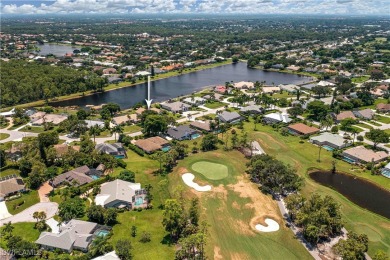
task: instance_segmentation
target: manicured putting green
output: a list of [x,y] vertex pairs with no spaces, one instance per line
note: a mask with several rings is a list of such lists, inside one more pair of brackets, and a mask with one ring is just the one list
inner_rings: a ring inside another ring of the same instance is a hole
[[192,170],[201,174],[208,179],[213,180],[220,180],[226,178],[228,175],[228,168],[227,166],[222,164],[205,161],[199,161],[191,165]]

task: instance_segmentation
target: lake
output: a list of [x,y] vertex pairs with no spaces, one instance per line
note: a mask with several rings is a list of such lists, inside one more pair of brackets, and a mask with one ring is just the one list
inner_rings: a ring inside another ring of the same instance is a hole
[[[154,102],[160,102],[183,95],[187,95],[216,84],[224,85],[228,81],[232,81],[236,82],[243,81],[266,81],[266,84],[300,84],[312,81],[312,78],[298,75],[275,72],[269,72],[256,69],[251,69],[247,68],[246,63],[236,63],[217,67],[196,72],[181,75],[151,82],[151,97]],[[147,83],[143,83],[134,86],[117,89],[80,98],[51,103],[52,106],[73,106],[75,105],[83,107],[87,105],[98,105],[111,102],[119,104],[122,110],[133,106],[139,102],[143,102],[147,94]]]
[[40,50],[39,55],[44,56],[49,55],[47,54],[52,54],[58,57],[64,56],[67,53],[73,53],[74,50],[78,48],[74,47],[73,47],[69,45],[50,44],[44,44],[42,45],[37,45],[37,46]]
[[346,197],[351,201],[361,207],[385,217],[390,219],[390,192],[383,189],[376,185],[372,183],[348,174],[340,173],[333,174],[329,172],[321,171],[317,171],[309,174],[312,179],[321,184],[329,187],[334,189]]

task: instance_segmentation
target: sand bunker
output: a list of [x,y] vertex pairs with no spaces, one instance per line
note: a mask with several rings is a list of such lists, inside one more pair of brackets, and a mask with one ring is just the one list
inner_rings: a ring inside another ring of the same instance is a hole
[[266,226],[259,224],[258,224],[255,226],[256,230],[260,231],[261,232],[273,232],[279,230],[279,224],[275,221],[271,219],[267,218],[265,219],[265,223],[268,225]]
[[182,178],[185,184],[188,186],[193,188],[197,191],[203,192],[212,190],[210,185],[201,186],[193,181],[195,177],[192,173],[186,173],[182,175]]

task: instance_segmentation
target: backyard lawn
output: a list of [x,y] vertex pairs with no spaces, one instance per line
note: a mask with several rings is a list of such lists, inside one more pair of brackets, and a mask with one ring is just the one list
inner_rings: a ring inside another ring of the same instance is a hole
[[[11,225],[14,227],[14,228],[12,232],[13,235],[22,237],[24,240],[32,242],[38,239],[40,232],[36,229],[35,228],[35,223],[23,222],[19,223],[15,223]],[[0,237],[0,247],[2,248],[6,248],[6,243],[5,239],[1,236]],[[2,227],[0,229],[1,230],[4,228]]]
[[44,128],[40,126],[27,126],[23,128],[19,131],[25,132],[40,133],[44,132]]
[[389,124],[390,124],[390,117],[388,117],[376,115],[376,121],[378,121],[382,123]]
[[9,137],[11,135],[4,133],[0,133],[0,140],[3,140]]
[[[206,248],[207,259],[311,259],[310,255],[296,239],[291,231],[284,226],[277,204],[271,197],[260,192],[257,186],[249,181],[248,177],[244,174],[247,161],[242,154],[237,151],[226,152],[221,150],[192,155],[182,160],[169,176],[170,188],[172,192],[179,186],[185,187],[183,196],[187,200],[194,197],[199,197],[201,202],[201,219],[206,220],[209,226],[209,237]],[[183,183],[181,175],[186,172],[192,172],[202,185],[209,184],[213,186],[212,191],[203,193],[195,192]],[[280,231],[265,233],[255,231],[254,226],[263,222],[265,217],[272,218],[280,224]],[[214,170],[218,173],[218,179],[213,175]]]
[[369,125],[362,122],[359,123],[355,125],[362,127],[366,129],[373,129],[373,127]]
[[225,106],[226,105],[228,104],[222,102],[216,101],[212,102],[208,102],[203,105],[206,107],[212,109],[220,108]]
[[[162,210],[159,206],[164,203],[164,201],[170,197],[168,189],[168,182],[164,182],[167,178],[163,176],[153,174],[154,171],[158,170],[158,162],[145,157],[139,156],[131,150],[127,152],[128,158],[124,159],[127,164],[127,168],[135,173],[135,181],[141,183],[143,188],[147,184],[152,184],[153,205],[153,209],[148,210],[144,210],[140,212],[132,211],[125,212],[118,215],[118,224],[113,227],[113,235],[110,239],[114,246],[116,241],[123,238],[130,239],[133,247],[134,259],[173,259],[175,250],[174,246],[168,244],[165,238],[167,234],[162,224]],[[148,243],[140,243],[140,236],[143,231],[151,233],[151,241]],[[133,225],[137,227],[137,235],[134,239],[131,235],[131,228]],[[116,176],[124,169],[118,168],[111,175]]]
[[142,130],[142,128],[140,126],[136,125],[129,125],[131,126],[126,125],[125,127],[124,125],[123,132],[127,134],[138,132]]
[[8,168],[10,169],[3,170],[5,171],[0,171],[0,178],[3,177],[10,175],[15,174],[19,176],[20,172],[18,169]]
[[[9,213],[13,215],[18,213],[31,206],[39,202],[39,198],[38,193],[36,190],[32,190],[25,193],[23,193],[21,197],[17,199],[9,201],[6,201],[6,203]],[[16,206],[18,205],[23,202],[23,201],[25,202],[18,207]]]
[[[282,136],[269,126],[258,126],[259,131],[253,133],[253,122],[244,125],[252,138],[257,140],[265,151],[267,153],[274,156],[295,168],[298,174],[302,176],[305,180],[305,185],[302,191],[304,195],[308,196],[314,192],[317,192],[322,195],[330,195],[336,199],[341,206],[343,218],[347,229],[357,232],[366,232],[370,240],[369,247],[369,254],[373,255],[379,248],[390,254],[390,231],[388,219],[368,211],[351,202],[345,197],[333,190],[318,184],[309,178],[308,171],[314,167],[327,170],[331,169],[333,157],[331,152],[325,151],[321,151],[321,162],[317,163],[318,155],[318,148],[308,142],[301,143],[299,138],[292,136]],[[341,160],[337,160],[337,170],[350,173],[375,183],[383,187],[388,190],[390,189],[390,179],[384,177],[380,175],[371,175],[371,173],[353,166]]]

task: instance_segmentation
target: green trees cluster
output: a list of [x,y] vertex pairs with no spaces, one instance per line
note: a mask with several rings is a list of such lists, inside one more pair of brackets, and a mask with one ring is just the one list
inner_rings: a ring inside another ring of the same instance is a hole
[[302,178],[298,176],[293,168],[289,166],[269,155],[262,154],[253,156],[248,164],[247,174],[250,174],[251,180],[256,183],[261,184],[261,189],[266,192],[274,195],[281,194],[287,194],[292,193],[298,191],[303,184]]
[[96,205],[94,202],[87,210],[87,216],[89,221],[107,225],[114,225],[117,221],[117,214],[116,209],[112,208],[107,209],[99,205]]
[[312,120],[320,121],[324,119],[328,113],[330,109],[329,105],[325,105],[324,102],[317,100],[312,102],[311,102],[307,105],[307,109],[309,113],[309,118],[314,119]]
[[69,221],[74,218],[79,218],[84,216],[85,210],[85,205],[83,200],[78,197],[74,197],[76,198],[67,199],[59,204],[59,209],[58,214],[63,222]]
[[211,133],[207,134],[206,134],[202,140],[201,145],[201,150],[203,151],[207,151],[216,150],[217,148],[218,141],[218,137],[215,135]]
[[286,206],[289,211],[290,218],[295,224],[303,229],[303,235],[307,241],[314,245],[315,245],[321,240],[326,240],[329,238],[340,234],[343,224],[341,217],[340,205],[330,196],[321,197],[320,195],[316,194],[311,195],[309,199],[306,199],[298,194],[294,194],[287,197],[286,202]]
[[3,107],[26,103],[43,99],[47,101],[52,98],[64,95],[67,95],[78,92],[83,92],[89,90],[102,90],[106,84],[106,79],[102,78],[91,72],[76,70],[72,68],[63,66],[55,66],[40,64],[36,62],[29,62],[22,60],[13,60],[6,62],[0,61],[0,65],[2,69],[2,80],[0,84],[0,88],[2,95],[2,105]]
[[390,135],[383,130],[377,129],[371,129],[370,131],[366,133],[366,137],[374,143],[374,149],[376,148],[379,143],[388,143],[390,139]]
[[206,243],[207,227],[205,222],[199,223],[199,200],[196,198],[191,200],[189,207],[186,207],[183,199],[178,200],[176,199],[169,199],[165,201],[163,215],[163,219],[162,223],[168,233],[169,232],[172,242],[178,242],[181,247],[176,253],[175,259],[205,259],[204,252],[204,248]]
[[368,251],[368,239],[367,235],[363,234],[357,234],[353,232],[349,232],[348,234],[348,238],[345,240],[340,240],[333,248],[336,253],[344,260],[362,260],[366,259],[364,254]]

